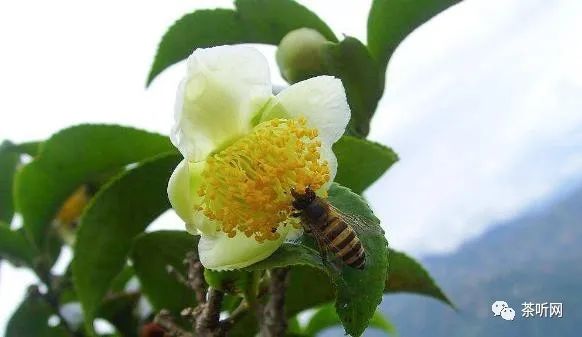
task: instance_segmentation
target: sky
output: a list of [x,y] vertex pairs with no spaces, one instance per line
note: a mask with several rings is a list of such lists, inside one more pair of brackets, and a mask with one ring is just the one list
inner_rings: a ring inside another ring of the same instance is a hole
[[[418,255],[449,252],[494,225],[537,205],[582,176],[582,47],[578,40],[582,33],[582,2],[575,0],[466,0],[415,31],[397,50],[388,67],[386,91],[373,121],[370,139],[394,148],[401,160],[366,192],[366,196],[386,230],[391,246]],[[182,62],[159,76],[146,91],[144,83],[159,40],[172,21],[196,8],[233,5],[231,1],[174,0],[161,2],[123,1],[86,2],[54,0],[49,2],[39,1],[0,2],[0,139],[9,139],[15,142],[44,139],[64,127],[81,123],[116,123],[168,134],[173,120],[173,108],[177,83],[186,69]],[[300,0],[319,15],[337,32],[366,40],[366,19],[370,1]],[[3,264],[0,274],[0,332],[28,285],[35,280],[31,274]],[[283,83],[274,65],[274,47],[260,47],[271,62],[274,83]],[[174,226],[180,222],[170,213],[162,217],[155,227]]]

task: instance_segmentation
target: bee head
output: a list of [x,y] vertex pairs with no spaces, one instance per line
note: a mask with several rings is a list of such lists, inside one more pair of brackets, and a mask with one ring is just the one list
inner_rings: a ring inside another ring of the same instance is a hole
[[308,186],[307,188],[306,186],[304,193],[300,193],[296,192],[294,188],[291,189],[291,195],[293,196],[294,200],[292,203],[293,207],[297,210],[302,210],[308,207],[313,201],[316,197],[316,195],[314,191]]

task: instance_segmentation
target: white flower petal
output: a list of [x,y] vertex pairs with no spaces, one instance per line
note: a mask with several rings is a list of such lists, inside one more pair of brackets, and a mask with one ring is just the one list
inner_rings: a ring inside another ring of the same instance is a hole
[[208,269],[221,270],[230,270],[243,268],[265,259],[279,248],[289,233],[295,233],[297,230],[288,226],[279,229],[280,238],[277,240],[266,240],[261,243],[257,242],[254,238],[250,238],[239,232],[232,239],[222,232],[218,232],[214,235],[202,235],[199,242],[198,250],[200,259],[203,265]]
[[337,173],[338,164],[337,159],[333,151],[331,146],[327,144],[322,142],[322,147],[321,145],[320,151],[321,159],[327,161],[329,169],[330,177],[329,181],[321,187],[323,190],[327,191],[331,185],[334,180]]
[[252,128],[251,120],[272,95],[270,77],[267,61],[255,48],[244,46],[220,46],[211,48],[195,50],[188,60],[188,73],[179,86],[175,110],[175,122],[171,135],[172,142],[189,161],[194,162],[204,160],[207,155],[236,138],[246,133]]
[[171,175],[168,185],[167,190],[169,201],[179,217],[186,223],[186,228],[191,234],[208,233],[214,233],[217,227],[215,223],[205,217],[201,212],[196,210],[202,201],[197,192],[202,182],[202,172],[205,166],[205,162],[194,163],[190,163],[186,160],[182,160]]
[[194,203],[191,191],[190,190],[190,178],[187,160],[182,160],[174,170],[169,180],[167,190],[169,201],[179,217],[186,223],[193,223],[193,207]]
[[351,116],[351,114],[342,82],[338,79],[331,76],[318,76],[292,85],[282,91],[270,102],[268,107],[262,116],[262,120],[269,120],[274,118],[297,117],[305,117],[311,127],[317,128],[322,141],[328,144],[334,144],[344,133]]

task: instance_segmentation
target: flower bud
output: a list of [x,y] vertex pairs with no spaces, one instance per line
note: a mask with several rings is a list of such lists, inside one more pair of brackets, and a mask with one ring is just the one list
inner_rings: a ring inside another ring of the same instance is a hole
[[281,40],[276,53],[276,59],[283,77],[290,83],[295,83],[313,77],[324,74],[323,50],[327,41],[325,37],[316,30],[309,28],[301,28],[290,32]]

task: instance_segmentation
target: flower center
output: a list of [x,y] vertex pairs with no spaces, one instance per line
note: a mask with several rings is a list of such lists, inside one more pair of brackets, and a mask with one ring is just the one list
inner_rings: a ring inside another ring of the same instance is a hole
[[278,239],[277,227],[290,223],[298,227],[298,222],[289,217],[292,210],[292,197],[289,192],[293,188],[301,192],[308,186],[315,190],[323,186],[330,178],[328,162],[320,158],[321,143],[317,138],[318,130],[307,128],[305,119],[293,120],[275,119],[258,124],[252,132],[229,146],[220,152],[209,157],[206,168],[202,174],[203,182],[198,192],[203,199],[201,209],[207,217],[221,224],[220,229],[232,238],[239,230],[249,237],[253,236],[258,241]]

